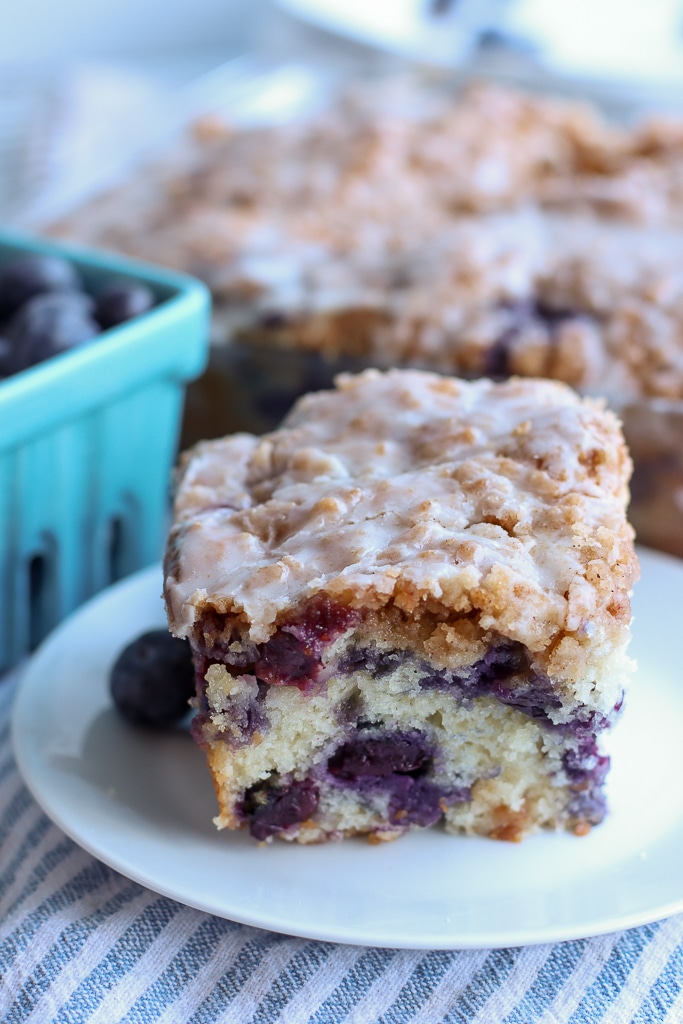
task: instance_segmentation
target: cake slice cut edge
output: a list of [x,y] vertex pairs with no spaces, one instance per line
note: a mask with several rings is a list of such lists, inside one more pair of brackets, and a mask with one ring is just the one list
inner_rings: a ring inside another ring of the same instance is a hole
[[448,831],[516,840],[542,827],[567,828],[582,835],[605,816],[604,782],[610,765],[601,737],[619,715],[629,674],[630,592],[638,571],[626,510],[630,461],[614,414],[553,381],[466,382],[425,372],[393,370],[338,378],[336,389],[302,398],[279,430],[262,437],[241,434],[200,445],[183,458],[166,558],[165,594],[171,630],[191,642],[198,676],[194,736],[205,750],[219,801],[218,828],[247,828],[259,842],[278,837],[305,843],[362,834],[377,842],[442,822]]

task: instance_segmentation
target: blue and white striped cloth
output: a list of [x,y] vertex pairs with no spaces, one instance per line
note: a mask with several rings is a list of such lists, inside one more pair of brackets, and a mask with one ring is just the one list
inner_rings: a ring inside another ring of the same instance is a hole
[[431,952],[353,947],[293,938],[246,927],[193,910],[127,880],[83,851],[48,820],[31,798],[19,774],[10,748],[9,717],[14,684],[0,681],[0,1021],[4,1024],[116,1024],[209,1024],[222,1021],[238,1024],[364,1024],[591,1024],[681,1024],[683,1020],[683,915],[644,927],[588,940],[512,949]]

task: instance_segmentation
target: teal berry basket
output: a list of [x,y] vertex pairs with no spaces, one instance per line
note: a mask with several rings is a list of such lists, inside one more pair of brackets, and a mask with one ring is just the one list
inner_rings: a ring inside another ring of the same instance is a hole
[[109,254],[0,233],[0,265],[25,252],[67,257],[80,272],[87,291],[94,293],[112,279],[143,283],[152,289],[157,303],[152,310],[103,333],[90,342],[0,381],[0,672],[24,657],[49,631],[82,602],[111,583],[159,559],[168,523],[171,471],[176,458],[186,382],[201,374],[208,357],[210,300],[206,287],[192,278]]

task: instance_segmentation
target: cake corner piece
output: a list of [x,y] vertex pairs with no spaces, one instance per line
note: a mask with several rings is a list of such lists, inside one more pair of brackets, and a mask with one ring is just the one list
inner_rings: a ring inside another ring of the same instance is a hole
[[376,842],[443,822],[447,830],[515,841],[542,827],[567,828],[582,835],[605,816],[604,782],[609,766],[601,736],[618,715],[629,671],[630,591],[639,571],[626,512],[630,463],[616,416],[559,383],[536,379],[467,382],[422,371],[395,370],[340,377],[334,391],[306,395],[276,432],[259,437],[243,434],[204,443],[184,457],[166,559],[165,594],[171,630],[191,641],[198,681],[194,735],[206,752],[219,803],[218,827],[247,828],[259,842],[275,837],[307,843],[365,833]]

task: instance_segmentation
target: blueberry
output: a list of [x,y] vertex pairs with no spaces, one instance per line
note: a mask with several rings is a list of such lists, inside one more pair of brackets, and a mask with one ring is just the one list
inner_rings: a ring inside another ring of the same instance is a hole
[[141,725],[161,727],[170,725],[182,719],[188,713],[188,702],[194,693],[194,670],[189,647],[186,641],[178,640],[165,630],[153,630],[138,637],[120,653],[110,672],[110,691],[117,709],[130,722]]
[[528,656],[521,644],[508,643],[490,648],[481,659],[456,673],[449,670],[436,670],[425,664],[426,673],[420,680],[420,687],[427,689],[438,689],[451,690],[461,697],[473,698],[488,695],[499,696],[496,687],[518,674],[528,675]]
[[303,690],[316,679],[322,667],[324,648],[356,621],[357,612],[333,603],[329,598],[321,597],[310,602],[302,613],[301,617],[276,631],[270,639],[259,647],[259,654],[254,665],[254,674],[258,679],[273,686],[298,686]]
[[93,318],[93,300],[82,292],[64,291],[62,292],[37,295],[25,302],[10,321],[5,330],[5,340],[9,343],[11,351],[5,362],[7,373],[15,373],[90,340],[100,333],[100,328]]
[[107,329],[143,314],[152,308],[155,303],[154,295],[148,287],[142,284],[116,282],[105,289],[98,298],[95,313],[95,317],[102,328]]
[[425,827],[433,824],[440,819],[446,806],[471,799],[470,787],[442,787],[428,779],[434,759],[425,736],[415,730],[404,733],[387,733],[370,737],[362,735],[365,730],[359,722],[360,732],[338,748],[328,762],[328,769],[338,785],[349,785],[360,793],[381,792],[389,796],[388,811],[390,823],[404,827],[414,826]]
[[416,779],[408,775],[394,775],[389,778],[386,790],[389,795],[389,815],[391,823],[404,827],[415,825],[421,827],[427,827],[434,824],[442,817],[445,807],[455,803],[466,802],[471,799],[471,789],[467,787],[442,787],[422,778]]
[[310,780],[294,781],[289,786],[273,787],[259,785],[251,788],[245,795],[242,811],[250,818],[250,832],[257,840],[262,841],[310,818],[318,807],[319,795],[314,783]]
[[274,685],[304,685],[314,678],[320,666],[320,657],[311,652],[311,646],[304,644],[296,637],[279,629],[263,647],[261,656],[255,663],[254,671],[259,680]]
[[282,626],[267,643],[259,647],[259,656],[255,663],[254,671],[258,679],[272,685],[296,685],[303,689],[316,679],[322,664],[322,655],[325,647],[357,620],[358,614],[353,610],[335,604],[325,596],[310,602],[298,619]]
[[328,761],[328,768],[331,774],[341,779],[350,780],[366,777],[383,777],[395,774],[420,774],[428,769],[433,761],[431,755],[425,748],[423,738],[417,734],[402,734],[398,733],[369,738],[358,736],[343,744]]
[[82,289],[82,283],[76,270],[71,263],[58,257],[33,254],[26,254],[12,260],[0,268],[0,316],[7,318],[11,316],[29,299],[39,294]]

